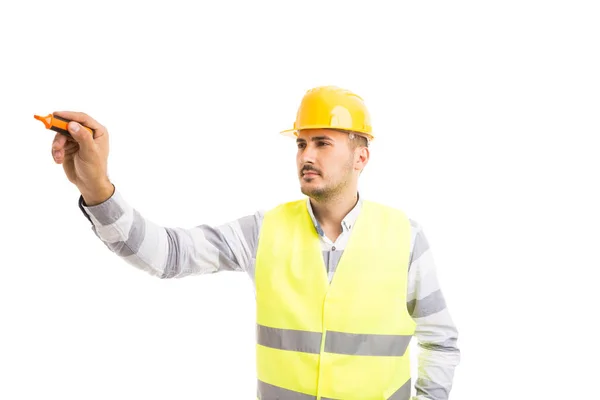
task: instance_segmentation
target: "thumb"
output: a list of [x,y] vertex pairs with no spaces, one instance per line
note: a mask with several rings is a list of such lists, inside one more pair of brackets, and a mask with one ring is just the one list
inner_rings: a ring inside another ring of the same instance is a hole
[[68,125],[68,130],[71,135],[76,142],[85,150],[91,149],[94,144],[93,135],[88,129],[86,129],[79,123],[74,121],[70,121]]

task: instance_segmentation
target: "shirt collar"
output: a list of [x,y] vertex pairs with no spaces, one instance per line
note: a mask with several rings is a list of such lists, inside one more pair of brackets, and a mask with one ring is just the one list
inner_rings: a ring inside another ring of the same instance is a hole
[[[346,232],[352,229],[357,219],[361,209],[362,205],[362,200],[360,195],[358,192],[357,196],[358,200],[356,204],[350,212],[346,215],[342,221],[342,231]],[[313,211],[312,206],[310,202],[310,198],[307,198],[307,208],[311,218],[314,226],[316,230],[320,236],[324,236],[324,232],[316,218]]]

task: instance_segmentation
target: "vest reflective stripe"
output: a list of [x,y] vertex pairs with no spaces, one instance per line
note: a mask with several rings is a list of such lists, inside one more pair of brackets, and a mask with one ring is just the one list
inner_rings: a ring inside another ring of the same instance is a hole
[[279,387],[263,382],[259,380],[258,383],[258,399],[263,400],[315,400],[316,396],[312,395],[308,395]]
[[259,324],[257,327],[257,341],[260,345],[277,349],[318,354],[320,352],[322,336],[322,332],[310,332],[295,330],[271,328]]
[[365,200],[331,283],[327,276],[319,238],[309,215],[305,199],[284,204],[265,213],[260,233],[255,265],[257,341],[256,356],[260,398],[264,400],[279,399],[403,399],[406,384],[410,392],[410,363],[409,344],[416,325],[408,312],[406,299],[408,267],[410,248],[410,222],[403,212]]
[[[412,336],[408,335],[392,335],[358,334],[328,331],[323,351],[330,353],[353,355],[376,356],[404,356]],[[318,354],[320,350],[322,337],[322,332],[310,332],[275,328],[257,325],[257,340],[260,345],[277,349]]]
[[368,334],[358,334],[330,331],[328,331],[325,343],[324,351],[330,353],[353,355],[372,356],[402,356],[404,355],[412,337],[411,335],[390,335]]
[[411,385],[411,379],[409,378],[401,387],[394,392],[388,397],[386,397],[386,400],[408,400],[410,399],[412,383]]
[[[257,399],[262,400],[315,400],[316,396],[296,392],[265,383],[259,380],[257,386],[258,388]],[[384,398],[387,400],[409,400],[411,393],[411,379],[410,379],[405,383],[389,397]],[[335,399],[321,397],[321,400],[337,400]]]

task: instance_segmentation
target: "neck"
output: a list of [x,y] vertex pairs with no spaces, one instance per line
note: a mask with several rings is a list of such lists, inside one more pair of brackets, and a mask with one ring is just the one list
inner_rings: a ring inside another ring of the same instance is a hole
[[354,188],[345,193],[342,193],[337,196],[322,200],[310,199],[311,204],[315,217],[323,227],[340,227],[342,221],[346,216],[355,206],[358,200],[358,196],[356,188]]

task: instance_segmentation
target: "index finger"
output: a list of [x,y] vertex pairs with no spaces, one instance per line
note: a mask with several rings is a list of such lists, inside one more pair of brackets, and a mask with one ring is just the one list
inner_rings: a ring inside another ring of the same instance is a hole
[[106,128],[99,123],[87,114],[81,112],[63,111],[57,111],[52,113],[59,117],[70,120],[78,122],[83,125],[88,127],[95,131],[96,130],[100,129],[104,130]]

